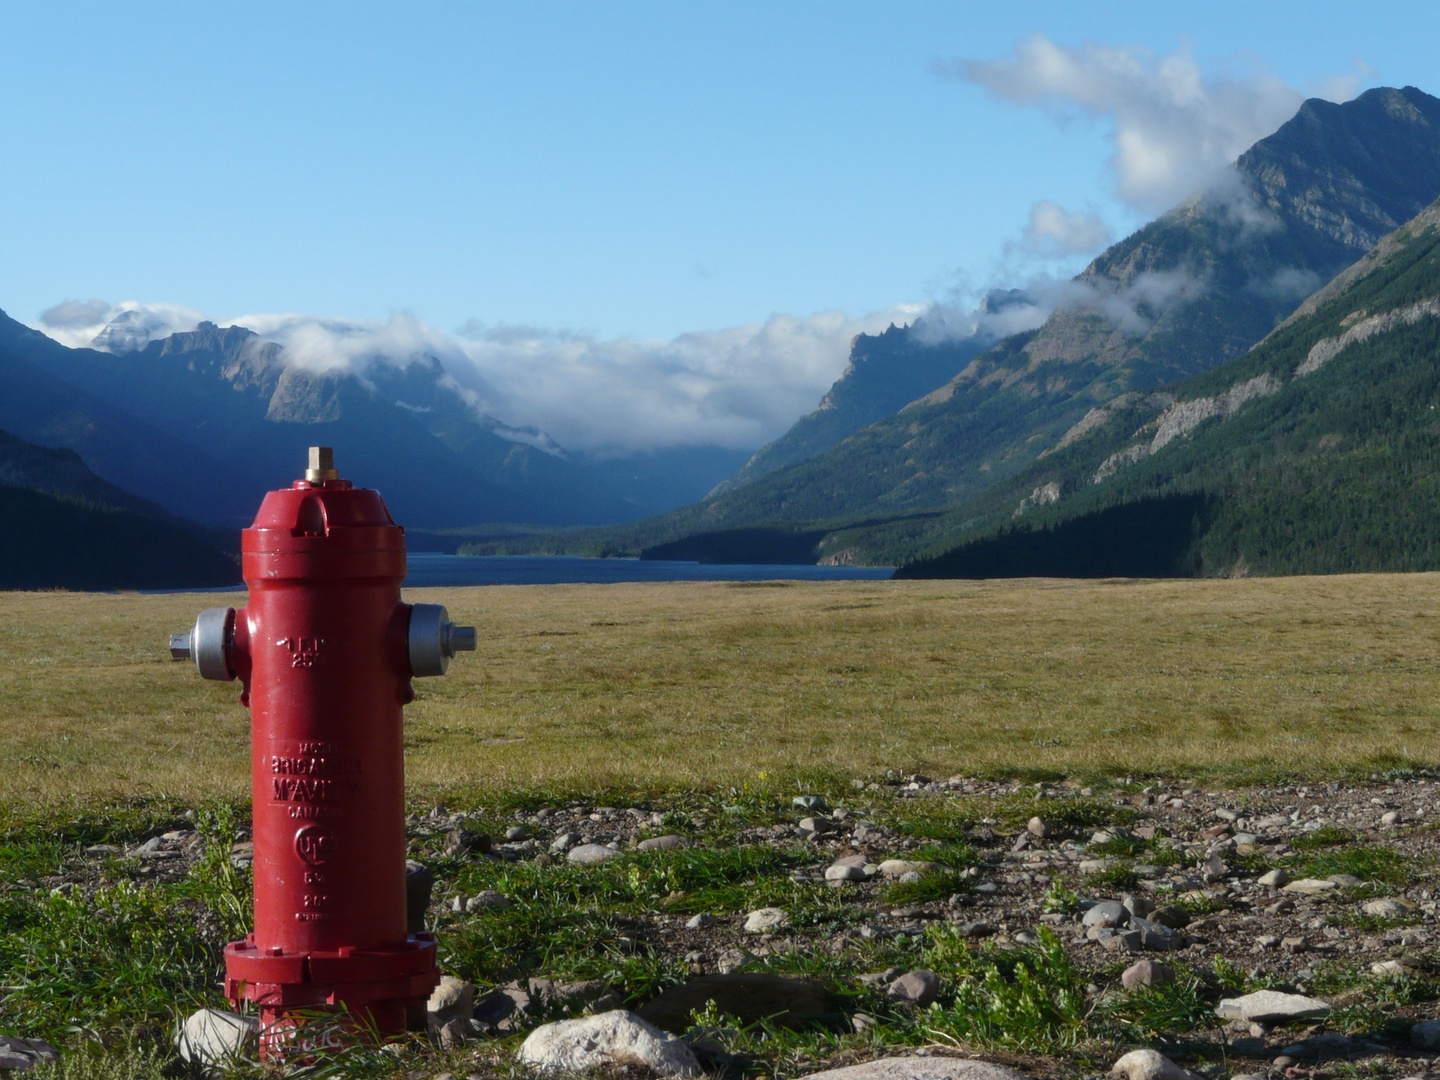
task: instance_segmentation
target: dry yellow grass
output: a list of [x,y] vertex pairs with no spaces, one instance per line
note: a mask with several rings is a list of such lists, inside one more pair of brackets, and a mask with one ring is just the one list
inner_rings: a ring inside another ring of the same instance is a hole
[[[454,617],[480,627],[480,652],[457,659],[446,678],[418,681],[419,700],[407,710],[408,771],[412,784],[433,791],[485,787],[723,784],[754,778],[760,771],[918,769],[937,773],[1052,770],[1070,774],[1330,774],[1385,764],[1439,761],[1440,574],[1181,582],[866,582],[751,586],[721,583],[417,589],[407,598],[448,604]],[[249,714],[237,704],[237,685],[208,683],[165,655],[166,634],[188,626],[197,608],[241,597],[0,593],[0,799],[12,805],[160,793],[187,800],[244,795]]]

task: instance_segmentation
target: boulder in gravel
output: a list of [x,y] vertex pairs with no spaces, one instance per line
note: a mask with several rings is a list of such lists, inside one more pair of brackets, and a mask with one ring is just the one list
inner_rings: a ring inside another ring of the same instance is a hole
[[1257,884],[1270,888],[1282,888],[1290,882],[1290,876],[1285,870],[1276,868],[1271,870],[1260,876],[1257,880]]
[[1410,1041],[1412,1046],[1421,1049],[1434,1049],[1440,1046],[1440,1019],[1432,1019],[1413,1024],[1410,1033]]
[[576,864],[589,865],[602,863],[615,857],[618,853],[615,849],[599,844],[584,844],[569,850],[566,854],[567,861]]
[[863,867],[851,866],[843,866],[838,864],[827,867],[824,874],[825,880],[842,882],[849,881],[862,881],[867,879]]
[[201,1009],[187,1017],[177,1037],[177,1049],[181,1059],[210,1075],[225,1071],[239,1061],[256,1056],[258,1041],[258,1018],[215,1009]]
[[1176,977],[1174,969],[1168,964],[1148,959],[1142,959],[1124,970],[1121,976],[1122,984],[1126,990],[1133,990],[1139,987],[1152,987],[1173,983]]
[[1148,919],[1131,918],[1129,928],[1139,933],[1142,948],[1154,951],[1169,951],[1182,948],[1184,944],[1184,937],[1176,930]]
[[1148,917],[1153,922],[1163,926],[1178,930],[1187,926],[1191,920],[1190,912],[1182,906],[1173,904],[1159,907],[1153,910]]
[[1416,905],[1407,900],[1392,898],[1373,899],[1365,903],[1362,908],[1362,912],[1366,915],[1383,918],[1400,918],[1412,914],[1417,910]]
[[1216,1008],[1216,1015],[1228,1020],[1239,1019],[1254,1023],[1271,1024],[1324,1018],[1331,1010],[1331,1006],[1322,1000],[1299,995],[1267,990],[1262,990],[1237,998],[1221,1000]]
[[1111,1076],[1122,1077],[1126,1080],[1200,1080],[1196,1075],[1182,1068],[1158,1052],[1152,1049],[1140,1049],[1129,1052],[1116,1061],[1110,1072]]
[[887,989],[887,995],[893,1000],[923,1008],[934,1002],[939,992],[939,979],[935,972],[927,969],[916,969],[903,974],[890,983]]
[[712,1000],[719,1011],[748,1023],[767,1019],[781,1027],[798,1030],[833,1021],[838,1017],[838,1007],[830,992],[818,983],[769,973],[736,971],[728,974],[705,975],[668,989],[637,1010],[642,1019],[666,1031],[682,1034],[690,1029],[692,1011],[703,1010]]
[[1005,1066],[981,1060],[932,1056],[899,1056],[882,1058],[859,1064],[810,1074],[803,1080],[1027,1080],[1025,1075]]
[[775,908],[760,908],[749,913],[743,928],[748,933],[766,933],[785,928],[789,926],[790,922],[789,916],[781,909]]
[[1302,878],[1284,885],[1283,891],[1303,895],[1316,895],[1339,887],[1336,882],[1326,879]]
[[546,1024],[535,1029],[523,1042],[517,1054],[519,1062],[541,1073],[579,1073],[592,1070],[637,1067],[665,1076],[699,1076],[702,1070],[692,1050],[683,1040],[664,1032],[627,1010],[616,1010],[589,1017]]
[[691,917],[686,924],[686,928],[692,930],[705,928],[714,925],[718,921],[715,916],[709,913],[702,912]]
[[1130,922],[1130,913],[1120,901],[1104,901],[1096,904],[1087,910],[1082,918],[1082,925],[1089,927],[1124,927]]

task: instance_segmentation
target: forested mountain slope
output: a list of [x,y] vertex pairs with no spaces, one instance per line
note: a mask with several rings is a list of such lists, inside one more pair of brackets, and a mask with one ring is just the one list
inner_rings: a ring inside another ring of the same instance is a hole
[[903,573],[913,576],[1320,573],[1440,568],[1440,208],[1439,201],[1394,234],[1301,312],[1243,357],[1154,393],[1120,395],[1089,413],[1023,474],[929,525],[929,547]]

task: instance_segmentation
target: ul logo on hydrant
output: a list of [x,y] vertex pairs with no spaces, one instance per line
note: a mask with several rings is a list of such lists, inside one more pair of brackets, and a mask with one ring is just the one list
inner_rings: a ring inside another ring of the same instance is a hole
[[426,999],[439,980],[434,935],[407,933],[402,708],[414,698],[411,678],[443,674],[455,653],[476,649],[475,629],[453,625],[444,606],[403,603],[399,591],[407,570],[403,529],[395,524],[378,492],[339,479],[329,448],[313,447],[304,479],[267,494],[252,526],[242,533],[243,576],[250,593],[246,607],[203,610],[190,633],[171,637],[172,656],[193,660],[204,678],[242,681],[241,702],[252,710],[252,766],[255,926],[253,934],[225,947],[227,996],[250,1000],[261,1008],[262,1056],[272,1058],[306,1043],[294,1030],[304,1015],[328,1008],[349,1012],[357,1026],[384,1035],[403,1033],[407,1006]]
[[316,826],[308,826],[296,832],[294,841],[297,854],[309,865],[318,866],[327,862],[333,853],[335,844],[334,837],[324,829]]

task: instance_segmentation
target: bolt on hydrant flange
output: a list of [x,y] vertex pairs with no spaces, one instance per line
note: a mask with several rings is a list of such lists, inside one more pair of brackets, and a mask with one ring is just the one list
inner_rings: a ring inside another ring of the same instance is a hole
[[347,1012],[350,1025],[384,1035],[404,1032],[407,1007],[426,998],[439,981],[434,935],[407,933],[402,708],[414,699],[411,678],[443,674],[456,652],[476,649],[475,628],[453,626],[444,606],[402,603],[399,589],[407,571],[403,529],[395,524],[378,492],[339,479],[329,448],[312,448],[305,479],[266,495],[253,525],[242,533],[243,576],[251,594],[246,607],[202,610],[190,632],[170,637],[171,657],[193,660],[203,678],[243,683],[240,701],[252,711],[252,763],[255,932],[225,948],[227,997],[260,1007],[263,1058],[317,1049],[298,1027],[317,1012]]

